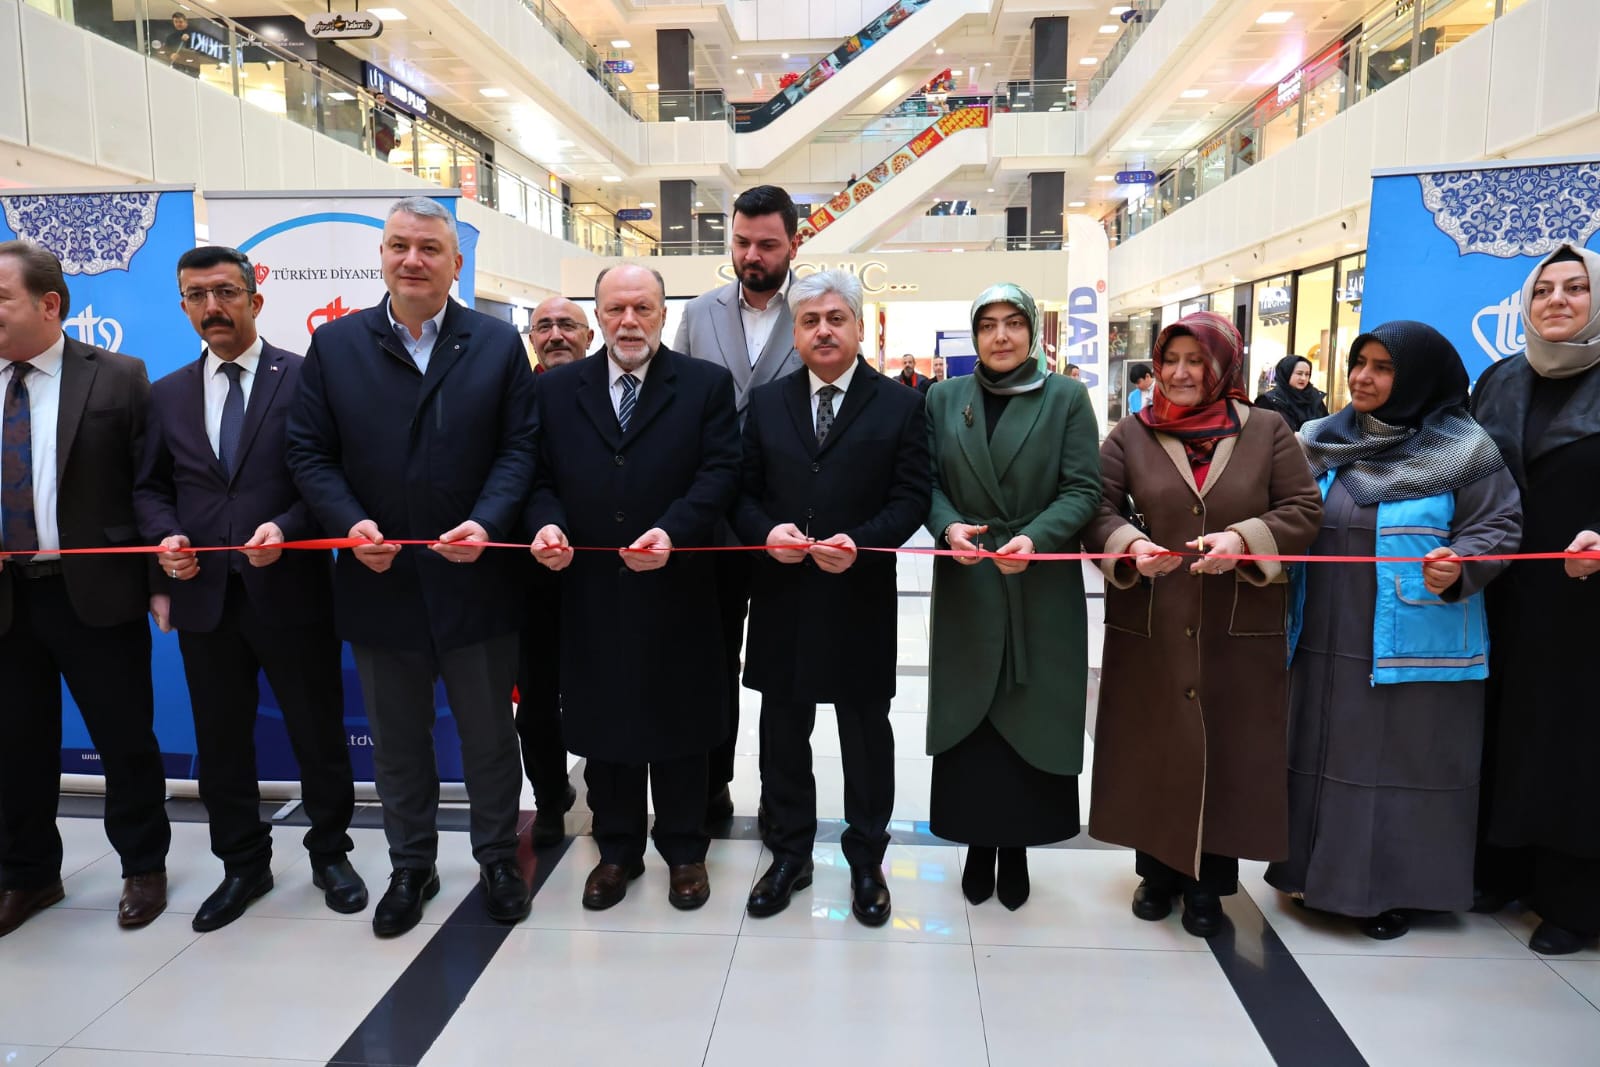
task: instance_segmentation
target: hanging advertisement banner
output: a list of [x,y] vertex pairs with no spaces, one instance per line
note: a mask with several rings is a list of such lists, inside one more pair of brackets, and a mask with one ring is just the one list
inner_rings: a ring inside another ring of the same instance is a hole
[[[179,305],[175,271],[178,258],[196,243],[193,186],[144,186],[121,188],[25,190],[0,196],[0,241],[23,237],[44,246],[61,259],[71,299],[63,332],[75,340],[143,359],[152,382],[196,356],[200,344]],[[194,731],[175,634],[162,634],[152,626],[156,716],[155,725],[168,777],[187,777],[193,775]],[[100,775],[101,763],[70,694],[63,686],[62,772]]]
[[1521,286],[1536,263],[1564,243],[1600,250],[1600,157],[1374,171],[1369,243],[1361,294],[1364,325],[1404,318],[1427,322],[1446,336],[1458,350],[1473,381],[1489,364],[1522,352],[1525,344],[1521,313]]
[[1062,337],[1061,354],[1054,369],[1064,372],[1067,364],[1080,367],[1080,381],[1088,389],[1101,436],[1107,432],[1108,392],[1108,329],[1107,284],[1109,265],[1109,243],[1104,230],[1094,218],[1085,215],[1069,214],[1065,217],[1068,254],[1066,303],[1062,311]]
[[[251,258],[264,304],[257,322],[261,335],[274,345],[304,353],[317,326],[379,303],[385,295],[379,248],[387,209],[402,193],[386,190],[327,193],[206,192],[211,241],[237,248]],[[296,780],[298,775],[277,701],[262,679],[256,733],[259,772],[263,780]],[[343,661],[346,733],[356,780],[373,780],[371,740],[354,663],[346,646]],[[462,780],[459,740],[441,684],[435,688],[435,745],[441,781]],[[469,307],[473,302],[477,229],[458,222],[464,264],[451,294]],[[435,190],[429,196],[454,214],[460,193]]]

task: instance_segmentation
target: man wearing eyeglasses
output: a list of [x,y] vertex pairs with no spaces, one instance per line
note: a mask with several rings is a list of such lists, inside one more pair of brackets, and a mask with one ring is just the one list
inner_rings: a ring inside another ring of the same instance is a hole
[[[367,907],[367,888],[347,859],[355,794],[345,732],[340,643],[332,626],[332,559],[329,551],[283,551],[278,544],[319,536],[317,527],[294,485],[286,461],[286,415],[299,383],[303,358],[264,342],[255,324],[264,302],[250,259],[232,248],[208,245],[185,252],[176,267],[182,309],[205,344],[201,357],[154,383],[135,503],[142,535],[164,549],[158,558],[167,587],[157,598],[157,622],[163,630],[177,628],[196,729],[200,794],[208,813],[212,851],[223,863],[225,878],[194,915],[191,926],[201,933],[228,925],[273,886],[271,826],[261,818],[254,735],[259,707],[258,674],[265,671],[300,769],[312,879],[335,912],[354,913]],[[246,545],[246,551],[194,554],[191,547]]]
[[[549,847],[565,837],[564,814],[576,804],[576,792],[568,779],[565,743],[561,731],[559,665],[560,576],[529,559],[527,563],[528,615],[519,639],[518,702],[516,721],[526,774],[534,792],[536,815],[529,834],[534,847]],[[537,375],[585,357],[594,335],[583,308],[566,298],[553,297],[541,303],[533,312],[530,330]],[[528,531],[529,542],[536,531]]]

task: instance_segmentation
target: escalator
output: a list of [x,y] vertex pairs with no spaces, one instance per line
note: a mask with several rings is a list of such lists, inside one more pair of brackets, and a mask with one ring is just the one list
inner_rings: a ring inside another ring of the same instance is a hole
[[806,253],[841,254],[870,248],[903,223],[907,211],[925,209],[931,192],[962,167],[987,165],[990,110],[986,105],[957,109],[941,117],[899,147],[852,184],[801,220],[799,232]]

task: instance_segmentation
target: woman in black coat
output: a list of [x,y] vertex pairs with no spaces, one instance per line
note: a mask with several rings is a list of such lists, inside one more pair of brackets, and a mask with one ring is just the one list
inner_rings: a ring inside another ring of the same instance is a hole
[[1273,388],[1258,395],[1255,402],[1257,408],[1274,411],[1283,417],[1292,431],[1298,432],[1303,424],[1330,415],[1325,403],[1325,394],[1311,385],[1312,364],[1305,356],[1287,355],[1275,367]]

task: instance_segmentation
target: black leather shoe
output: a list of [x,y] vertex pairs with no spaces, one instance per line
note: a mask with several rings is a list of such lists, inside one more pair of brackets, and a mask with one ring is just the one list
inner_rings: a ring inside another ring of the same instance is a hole
[[489,917],[499,922],[517,923],[528,915],[531,909],[531,895],[528,886],[515,862],[506,858],[482,866],[480,873],[480,884],[484,890]]
[[1470,909],[1471,913],[1484,914],[1495,914],[1503,910],[1512,902],[1513,898],[1498,892],[1475,889],[1473,903]]
[[753,917],[769,917],[786,909],[794,892],[813,885],[814,867],[811,859],[777,858],[751,889],[747,902],[747,913]]
[[601,862],[587,875],[582,898],[583,908],[590,910],[605,910],[620,902],[625,896],[628,883],[644,874],[644,864],[640,861],[630,867],[612,863]]
[[879,927],[889,920],[891,910],[890,892],[880,867],[851,867],[852,913],[859,922],[868,927]]
[[1001,904],[1011,911],[1015,911],[1025,903],[1030,895],[1031,887],[1026,857],[1026,848],[999,848],[998,853],[998,871],[996,885],[996,895]]
[[316,888],[324,891],[325,903],[329,909],[342,914],[355,914],[365,909],[369,901],[368,891],[364,881],[346,858],[330,863],[312,863],[312,884]]
[[1406,912],[1392,909],[1361,921],[1362,932],[1367,936],[1376,940],[1393,940],[1406,934],[1409,930],[1409,918]]
[[1145,878],[1136,889],[1132,901],[1132,912],[1138,918],[1145,921],[1160,921],[1168,917],[1172,910],[1172,901],[1177,892],[1173,887],[1157,884]]
[[710,794],[707,801],[706,814],[706,822],[711,823],[718,823],[733,818],[735,811],[730,789],[727,785],[723,785],[720,789]]
[[415,868],[400,868],[392,871],[389,887],[376,906],[373,921],[374,935],[384,938],[398,936],[414,928],[422,918],[424,902],[439,894],[440,883],[436,868],[425,869]]
[[1541,922],[1530,938],[1529,947],[1534,951],[1542,955],[1564,955],[1576,952],[1584,948],[1592,938],[1557,925],[1547,920]]
[[963,867],[961,884],[964,898],[974,906],[981,904],[993,895],[995,887],[997,849],[993,847],[969,846]]
[[269,892],[275,884],[270,869],[239,876],[226,876],[218,887],[202,904],[192,919],[191,926],[197,932],[209,932],[227,926],[242,916],[250,903]]
[[1182,924],[1186,931],[1196,937],[1209,938],[1221,932],[1223,920],[1223,913],[1220,900],[1215,894],[1197,888],[1184,891],[1183,897],[1184,905]]
[[561,805],[539,806],[530,831],[530,842],[534,848],[544,848],[559,844],[566,836],[564,815],[575,806],[577,794],[574,787],[569,782],[565,787],[564,797]]

